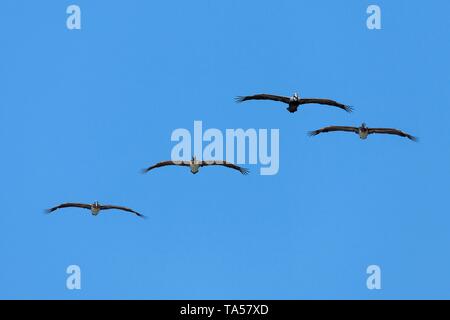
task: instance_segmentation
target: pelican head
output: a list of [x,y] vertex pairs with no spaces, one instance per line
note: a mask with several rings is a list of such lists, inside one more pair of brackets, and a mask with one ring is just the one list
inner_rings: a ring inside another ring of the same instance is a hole
[[366,123],[363,122],[361,126],[361,128],[366,129],[367,129],[367,127]]
[[299,100],[299,96],[297,92],[295,92],[291,98],[292,101],[298,101]]

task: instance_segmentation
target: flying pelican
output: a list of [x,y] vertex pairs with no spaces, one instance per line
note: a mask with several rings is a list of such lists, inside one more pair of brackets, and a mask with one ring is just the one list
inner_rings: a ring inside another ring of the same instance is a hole
[[239,96],[235,99],[238,103],[250,100],[270,100],[282,102],[289,105],[287,109],[290,113],[295,113],[300,105],[309,104],[319,104],[332,106],[337,107],[344,110],[348,112],[352,112],[354,108],[329,99],[305,98],[300,98],[298,94],[294,93],[291,97],[280,96],[267,94],[259,94],[251,96]]
[[247,169],[225,161],[197,161],[195,155],[191,161],[166,161],[160,162],[148,168],[143,170],[143,173],[146,173],[151,170],[156,168],[173,165],[190,167],[191,174],[197,174],[200,167],[218,165],[237,170],[246,176],[250,172]]
[[140,217],[144,218],[145,216],[129,208],[124,207],[120,206],[108,205],[100,205],[98,201],[97,201],[92,204],[70,203],[65,203],[52,208],[47,210],[48,214],[49,213],[53,212],[59,209],[73,207],[87,209],[91,210],[92,215],[97,216],[101,210],[105,210],[114,209],[130,212]]
[[360,127],[340,126],[330,126],[326,127],[313,131],[309,132],[309,136],[315,136],[321,133],[331,132],[336,131],[353,132],[359,135],[360,139],[366,139],[369,134],[389,134],[396,135],[407,138],[413,141],[417,141],[417,138],[409,134],[402,131],[396,129],[386,128],[368,128],[364,122]]

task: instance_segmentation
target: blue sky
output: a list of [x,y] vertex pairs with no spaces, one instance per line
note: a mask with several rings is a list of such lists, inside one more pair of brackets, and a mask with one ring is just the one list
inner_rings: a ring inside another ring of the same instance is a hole
[[[449,1],[246,1],[164,1],[5,1],[1,3],[0,98],[1,176],[0,253],[0,298],[85,299],[107,298],[168,299],[270,299],[339,298],[373,299],[388,298],[450,298],[450,216],[448,208],[450,168],[449,127],[450,80]],[[170,157],[172,131],[177,128],[192,129],[194,120],[202,120],[205,128],[280,128],[280,172],[273,176],[259,176],[259,166],[249,166],[253,174],[246,176],[220,168],[208,168],[194,176],[185,168],[165,168],[142,176],[138,170]],[[303,96],[332,98],[353,105],[357,111],[350,115],[336,109],[310,106],[292,115],[274,102],[234,104],[234,96],[264,92],[287,95],[297,91]],[[353,134],[337,133],[308,138],[305,132],[328,125],[358,125],[364,121],[370,126],[399,128],[421,137],[419,144],[394,136],[371,136],[365,142]],[[42,210],[65,201],[91,202],[95,201],[129,206],[149,216],[147,221],[113,211],[94,217],[87,212],[70,209],[46,216]],[[366,7],[372,3],[382,7],[382,31],[366,29]],[[82,30],[66,29],[66,6],[75,3],[82,8]],[[66,290],[66,268],[73,263],[82,269],[82,290]],[[382,290],[366,289],[366,266],[378,264],[382,271]]]

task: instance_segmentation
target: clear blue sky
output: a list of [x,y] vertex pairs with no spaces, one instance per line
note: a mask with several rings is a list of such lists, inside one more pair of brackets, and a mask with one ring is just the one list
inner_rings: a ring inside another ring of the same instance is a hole
[[[265,298],[269,299],[330,298],[450,298],[450,212],[448,208],[450,168],[450,78],[449,1],[440,1],[218,1],[29,1],[5,0],[0,7],[0,101],[1,186],[0,243],[0,298]],[[194,176],[185,168],[165,168],[142,176],[138,170],[170,156],[172,131],[177,128],[192,128],[194,120],[202,120],[206,128],[280,128],[280,172],[274,176],[259,176],[259,166],[249,166],[253,173],[247,177],[221,168],[208,168]],[[353,115],[325,107],[308,107],[292,115],[275,102],[234,104],[234,96],[263,92],[290,95],[297,90],[302,96],[334,98],[357,108]],[[370,126],[400,128],[422,138],[418,144],[395,136],[371,136],[365,142],[352,134],[338,133],[309,138],[305,132],[328,125],[358,125],[364,121]],[[96,201],[129,206],[149,216],[145,221],[126,214],[110,212],[94,217],[84,211],[70,209],[46,216],[42,210],[65,201],[91,202]],[[374,2],[382,8],[382,30],[372,32],[366,28],[366,7]],[[82,31],[66,30],[66,7],[74,2],[82,9]],[[366,268],[373,263],[382,268],[382,291],[371,291],[366,288]],[[75,263],[82,269],[82,291],[66,290],[66,268]]]

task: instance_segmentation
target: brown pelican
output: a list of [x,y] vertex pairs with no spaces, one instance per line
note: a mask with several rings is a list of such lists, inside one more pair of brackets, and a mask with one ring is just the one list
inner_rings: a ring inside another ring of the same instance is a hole
[[130,212],[138,216],[143,218],[145,216],[129,208],[124,207],[120,206],[108,205],[100,205],[97,201],[92,204],[70,203],[65,203],[52,208],[47,210],[48,214],[49,213],[53,212],[59,209],[73,207],[87,209],[91,210],[92,215],[97,216],[101,210],[105,210],[114,209]]
[[173,165],[190,167],[191,173],[195,174],[199,172],[199,167],[218,165],[233,169],[238,171],[245,175],[249,173],[247,169],[225,161],[196,161],[196,157],[192,157],[192,161],[166,161],[160,162],[148,168],[143,170],[143,173],[146,173],[151,170],[156,168]]
[[319,104],[332,106],[337,107],[344,110],[348,112],[352,112],[353,108],[350,106],[345,105],[329,99],[305,98],[300,98],[298,94],[294,93],[292,97],[279,96],[275,95],[265,94],[259,94],[251,96],[240,96],[236,98],[236,102],[242,102],[250,100],[270,100],[282,102],[289,105],[288,106],[287,110],[292,113],[296,112],[300,105],[309,104]]
[[360,139],[366,139],[369,134],[389,134],[396,135],[407,138],[413,141],[417,141],[417,138],[409,134],[402,131],[396,129],[386,128],[368,128],[364,122],[360,127],[340,126],[332,126],[326,127],[313,131],[309,132],[309,136],[315,136],[321,133],[331,132],[336,131],[353,132],[359,135]]

